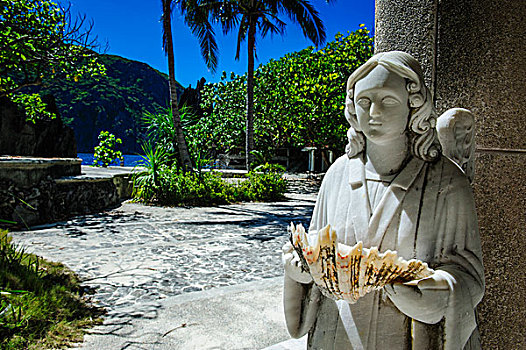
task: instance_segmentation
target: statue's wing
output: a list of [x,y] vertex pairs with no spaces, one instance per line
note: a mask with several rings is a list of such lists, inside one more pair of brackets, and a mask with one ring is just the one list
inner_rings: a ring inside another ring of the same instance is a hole
[[443,154],[456,163],[464,172],[471,182],[474,180],[474,151],[475,147],[474,136],[475,128],[473,115],[469,110],[461,108],[454,108],[448,110],[439,117],[437,121],[437,127],[438,137],[443,149]]

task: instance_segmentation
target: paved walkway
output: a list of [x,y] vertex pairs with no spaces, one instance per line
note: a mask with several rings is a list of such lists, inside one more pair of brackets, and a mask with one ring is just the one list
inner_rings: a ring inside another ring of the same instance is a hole
[[50,260],[62,262],[79,274],[87,286],[95,288],[94,301],[109,310],[104,325],[94,328],[81,347],[88,349],[260,349],[288,339],[284,324],[281,300],[282,271],[281,262],[281,247],[287,239],[286,227],[291,222],[308,224],[315,200],[316,185],[304,179],[296,179],[286,201],[270,203],[248,203],[206,208],[159,208],[126,202],[118,208],[104,213],[81,217],[51,226],[35,228],[31,231],[13,233],[15,241],[27,247],[31,251]]

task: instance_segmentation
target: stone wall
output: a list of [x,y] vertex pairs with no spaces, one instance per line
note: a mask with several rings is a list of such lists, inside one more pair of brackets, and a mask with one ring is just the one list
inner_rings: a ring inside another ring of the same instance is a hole
[[81,173],[81,160],[76,158],[44,158],[12,157],[0,157],[0,227],[22,228],[40,224],[56,222],[72,216],[93,213],[119,204],[121,199],[128,194],[126,186],[128,178],[123,174],[117,178],[111,175],[101,176],[88,176]]
[[9,224],[5,222],[0,222],[0,227],[8,227],[12,229],[20,228],[59,221],[73,216],[94,213],[118,205],[120,201],[115,185],[111,178],[98,181],[57,181],[49,176],[30,187],[23,187],[10,180],[0,178],[0,219],[7,221],[15,222],[15,224]]
[[513,349],[526,348],[526,316],[526,261],[523,257],[526,244],[526,87],[526,21],[522,18],[526,12],[526,1],[506,0],[501,1],[475,0],[376,0],[376,51],[403,50],[412,54],[423,63],[427,83],[434,92],[438,111],[442,112],[451,107],[464,107],[473,111],[476,118],[476,171],[474,189],[483,249],[487,288],[484,299],[479,308],[480,324],[483,349]]

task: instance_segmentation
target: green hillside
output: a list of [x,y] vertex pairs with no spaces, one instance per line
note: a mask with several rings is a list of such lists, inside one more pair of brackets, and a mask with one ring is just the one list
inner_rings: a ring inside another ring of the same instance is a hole
[[[122,153],[133,153],[141,151],[140,141],[144,134],[140,122],[141,117],[145,111],[155,112],[158,108],[168,106],[169,96],[168,76],[141,62],[135,61],[112,55],[101,55],[100,60],[106,67],[106,76],[82,80],[78,82],[59,81],[51,86],[39,89],[41,94],[51,94],[55,97],[62,119],[74,129],[78,152],[92,153],[94,146],[98,144],[97,137],[101,130],[107,130],[123,140]],[[178,96],[183,91],[183,87],[178,84]]]

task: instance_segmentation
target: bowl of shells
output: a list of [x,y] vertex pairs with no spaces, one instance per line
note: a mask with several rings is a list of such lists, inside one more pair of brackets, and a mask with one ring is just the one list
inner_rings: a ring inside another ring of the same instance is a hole
[[391,283],[404,283],[428,277],[434,273],[425,262],[415,259],[407,260],[398,256],[396,251],[388,250],[380,253],[377,247],[366,248],[361,241],[354,245],[354,247],[337,242],[337,233],[328,225],[313,235],[308,235],[301,224],[295,226],[292,222],[289,227],[291,243],[300,258],[304,269],[308,271],[312,277],[314,282],[326,297],[336,300],[344,300],[350,303],[354,303],[371,291],[378,290]]

